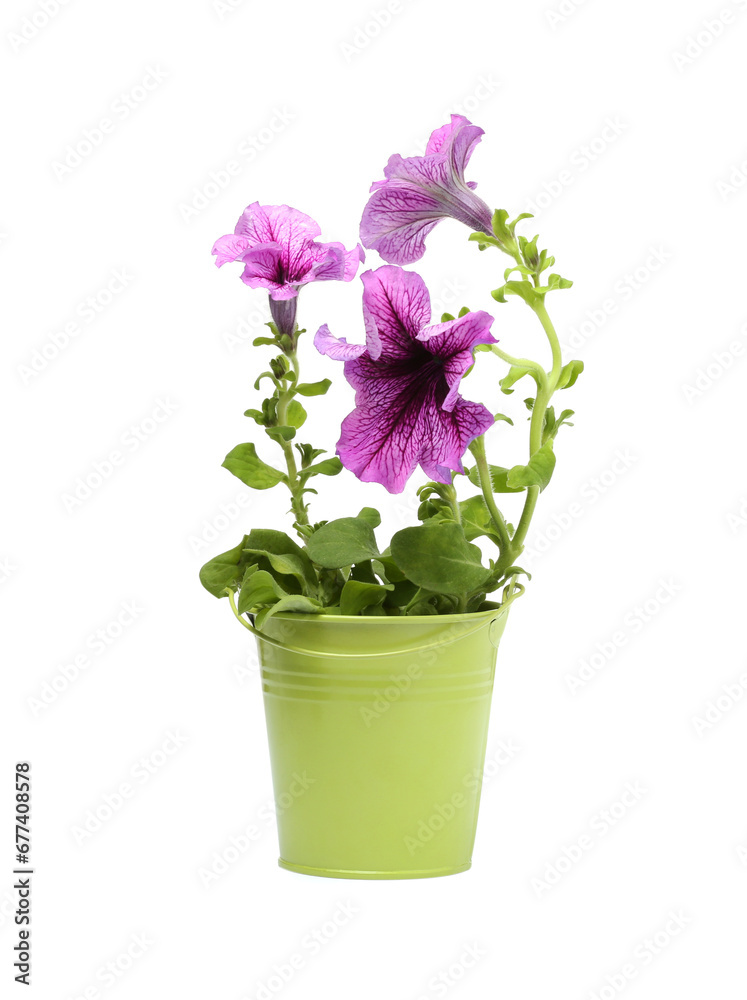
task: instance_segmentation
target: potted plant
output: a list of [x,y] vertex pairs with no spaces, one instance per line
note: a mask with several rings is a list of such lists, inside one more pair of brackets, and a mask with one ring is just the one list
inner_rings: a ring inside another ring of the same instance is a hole
[[[545,304],[549,293],[572,285],[551,270],[554,258],[516,230],[526,213],[510,221],[506,210],[491,211],[463,174],[483,130],[454,114],[450,122],[432,133],[423,157],[391,157],[362,214],[360,240],[388,263],[362,273],[363,325],[358,344],[334,336],[326,324],[312,338],[298,325],[297,306],[302,288],[313,281],[353,281],[364,259],[364,249],[317,241],[321,231],[313,220],[290,206],[249,205],[232,233],[216,240],[216,265],[240,260],[246,285],[268,291],[272,322],[254,344],[272,355],[254,385],[268,394],[245,414],[267,438],[261,457],[253,440],[230,450],[222,465],[252,489],[287,492],[295,537],[277,527],[252,527],[235,546],[201,568],[201,583],[216,598],[225,598],[239,622],[257,637],[276,800],[293,803],[279,815],[280,865],[300,873],[351,878],[407,878],[454,874],[471,866],[496,655],[510,605],[524,590],[519,562],[531,519],[555,466],[555,438],[573,411],[555,412],[553,395],[573,385],[584,366],[578,361],[565,362]],[[501,304],[514,295],[535,313],[549,341],[549,365],[506,353],[491,331],[493,317],[483,310],[431,317],[428,289],[418,273],[402,268],[422,258],[428,233],[447,216],[466,224],[479,250],[498,250],[512,259],[492,297]],[[400,494],[419,466],[431,480],[418,488],[418,522],[396,532],[388,543],[376,537],[380,514],[362,501],[358,512],[332,521],[312,520],[308,505],[314,486],[346,469],[360,480]],[[513,420],[461,395],[461,381],[484,351],[509,366],[495,388],[510,395],[518,383],[531,387],[527,397],[529,440],[526,463],[508,468],[488,462],[485,438],[495,422]],[[340,371],[356,391],[354,410],[343,419],[335,457],[298,438],[309,406],[329,392],[332,381],[303,382],[302,357],[313,348],[330,358],[330,376]],[[497,505],[500,494],[520,494],[521,514],[514,528]]]

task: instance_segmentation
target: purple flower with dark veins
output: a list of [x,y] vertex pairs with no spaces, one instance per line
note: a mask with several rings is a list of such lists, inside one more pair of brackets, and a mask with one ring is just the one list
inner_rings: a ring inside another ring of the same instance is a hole
[[424,155],[404,158],[398,154],[392,155],[384,171],[386,180],[374,182],[371,188],[372,194],[363,212],[360,229],[361,241],[365,247],[377,250],[384,259],[395,264],[408,264],[420,259],[425,251],[424,239],[441,219],[451,217],[465,224],[473,231],[492,231],[492,213],[484,201],[474,193],[475,182],[465,182],[464,171],[472,153],[484,131],[460,115],[451,114],[451,122],[432,132]]
[[465,472],[461,460],[469,444],[495,423],[492,413],[481,404],[466,400],[458,394],[461,379],[473,363],[474,346],[497,342],[489,331],[494,318],[480,310],[457,319],[432,325],[429,293],[420,275],[389,265],[361,275],[364,286],[363,303],[366,345],[354,345],[333,336],[325,324],[317,331],[314,343],[320,352],[344,363],[344,375],[356,391],[355,408],[343,421],[336,451],[344,466],[365,482],[380,482],[390,493],[400,493],[418,464],[433,481],[451,483],[453,472]]
[[286,205],[262,206],[255,202],[246,208],[237,222],[234,233],[220,237],[212,248],[218,268],[228,262],[240,260],[244,265],[241,279],[252,288],[262,287],[268,290],[272,315],[281,332],[292,333],[295,325],[296,298],[301,287],[309,282],[327,280],[352,280],[365,256],[360,244],[348,252],[341,243],[317,243],[314,238],[321,234],[320,226],[307,215]]

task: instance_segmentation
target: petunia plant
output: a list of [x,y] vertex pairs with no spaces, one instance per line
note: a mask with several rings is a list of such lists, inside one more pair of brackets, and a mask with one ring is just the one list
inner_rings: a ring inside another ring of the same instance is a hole
[[[314,335],[313,347],[332,362],[343,362],[343,375],[355,391],[355,409],[343,419],[335,456],[298,438],[307,416],[302,400],[327,394],[333,381],[303,382],[300,359],[313,345],[297,321],[297,301],[305,285],[320,280],[353,281],[364,258],[363,248],[316,242],[321,230],[311,218],[288,206],[248,206],[232,234],[219,238],[212,249],[218,266],[240,260],[245,284],[268,292],[272,321],[253,345],[275,351],[253,385],[258,392],[269,384],[269,393],[246,412],[276,450],[277,463],[261,458],[254,441],[238,444],[222,464],[251,489],[286,489],[296,538],[276,528],[252,528],[234,547],[211,560],[201,569],[201,582],[215,597],[227,597],[236,616],[253,615],[257,627],[277,612],[337,615],[422,615],[472,613],[495,608],[523,593],[519,561],[536,504],[555,471],[555,439],[574,411],[555,411],[554,393],[572,387],[584,367],[581,361],[563,361],[559,341],[545,305],[548,293],[568,288],[572,283],[551,270],[555,259],[516,229],[529,213],[510,220],[505,209],[491,211],[465,178],[465,168],[484,131],[457,114],[431,135],[424,156],[390,158],[381,181],[374,182],[359,228],[362,245],[377,252],[387,263],[362,273],[362,343],[333,335],[326,323]],[[416,272],[402,268],[424,256],[426,235],[445,217],[465,224],[480,250],[498,250],[511,259],[491,297],[500,304],[515,296],[536,314],[549,343],[549,365],[505,352],[498,344],[490,313],[466,309],[434,319],[425,282]],[[391,493],[402,493],[418,467],[431,479],[417,489],[419,522],[397,531],[386,545],[375,536],[382,521],[377,510],[363,502],[357,515],[329,520],[310,520],[308,496],[318,491],[309,483],[347,471],[365,483],[378,483]],[[532,386],[527,398],[529,437],[526,463],[507,467],[488,460],[485,435],[498,422],[514,423],[509,417],[462,395],[462,380],[483,353],[495,354],[508,368],[496,383],[496,393],[512,394],[520,380]],[[498,501],[502,494],[520,494],[521,514],[514,528],[502,513]]]

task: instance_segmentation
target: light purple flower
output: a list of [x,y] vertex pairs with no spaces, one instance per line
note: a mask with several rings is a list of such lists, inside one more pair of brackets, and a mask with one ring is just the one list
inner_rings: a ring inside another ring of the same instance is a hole
[[465,472],[461,460],[469,444],[495,423],[491,412],[481,404],[464,400],[459,394],[460,381],[473,362],[475,345],[496,342],[489,329],[494,319],[482,310],[448,322],[429,325],[431,314],[429,294],[421,276],[389,265],[361,275],[364,286],[363,301],[366,345],[354,345],[333,336],[325,324],[317,332],[314,343],[320,352],[344,363],[344,375],[356,391],[356,408],[343,420],[337,452],[343,464],[364,482],[380,482],[390,493],[400,493],[418,465],[435,481],[451,483],[452,471]]
[[301,286],[313,281],[328,280],[352,281],[365,254],[359,245],[347,252],[341,243],[316,243],[315,238],[322,232],[317,223],[308,216],[286,205],[274,206],[262,206],[255,202],[246,208],[237,222],[234,233],[218,238],[212,249],[218,268],[227,262],[239,260],[245,264],[241,278],[251,288],[267,288],[271,300],[280,301],[295,298]]
[[374,183],[371,188],[372,194],[363,212],[360,229],[361,241],[365,247],[377,250],[384,259],[395,264],[408,264],[420,259],[425,251],[424,239],[441,219],[451,217],[478,231],[491,231],[492,214],[486,203],[474,193],[475,182],[465,182],[464,171],[472,153],[484,132],[461,115],[451,114],[451,122],[431,133],[424,156],[403,158],[398,154],[392,155],[384,171],[386,179]]

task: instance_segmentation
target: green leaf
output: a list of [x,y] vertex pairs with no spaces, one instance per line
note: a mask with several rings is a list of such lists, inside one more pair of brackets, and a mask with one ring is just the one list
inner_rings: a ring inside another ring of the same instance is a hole
[[510,487],[522,487],[539,486],[540,490],[544,490],[551,478],[555,465],[556,460],[552,447],[552,441],[547,441],[532,457],[527,465],[518,465],[509,470],[507,482]]
[[339,597],[345,580],[341,571],[337,569],[333,570],[325,569],[320,569],[318,574],[319,576],[319,597],[326,609],[327,607],[339,605]]
[[325,449],[315,449],[309,444],[296,443],[295,447],[298,451],[301,457],[302,470],[305,470],[319,455],[324,454]]
[[514,575],[525,575],[529,581],[532,579],[532,574],[528,571],[517,565],[513,565],[504,570],[504,577],[507,578]]
[[[507,479],[509,470],[501,466],[490,465],[489,468],[492,489],[494,493],[510,493],[523,492],[523,488],[513,488],[508,485]],[[468,478],[475,486],[480,486],[479,471],[476,466],[469,470]]]
[[253,346],[273,345],[276,346],[276,339],[263,336],[259,336],[252,341]]
[[480,250],[484,250],[489,246],[493,246],[500,247],[500,245],[494,237],[484,232],[477,231],[470,234],[467,240],[477,242]]
[[415,596],[419,588],[415,584],[405,579],[392,584],[392,588],[390,592],[384,600],[384,608],[402,608],[410,603]]
[[247,549],[252,555],[265,557],[274,571],[281,575],[294,577],[299,582],[302,590],[309,588],[315,591],[316,583],[316,578],[308,556],[306,561],[300,556],[290,553],[284,554],[274,553],[261,549]]
[[514,281],[512,280],[505,283],[504,288],[504,293],[516,295],[532,307],[542,301],[543,295],[534,286],[530,281]]
[[237,445],[226,457],[222,465],[249,487],[260,490],[271,488],[281,482],[287,482],[286,476],[281,472],[268,465],[257,456],[253,442]]
[[469,314],[470,310],[468,307],[465,306],[460,309],[458,314],[458,318],[461,318],[466,315]]
[[257,628],[261,628],[267,619],[279,613],[284,612],[318,614],[323,612],[323,607],[318,601],[301,595],[287,595],[279,599],[270,606],[261,610],[255,618],[255,624]]
[[349,579],[343,587],[340,599],[340,610],[342,615],[358,615],[366,608],[383,603],[387,593],[393,589],[392,584],[387,585],[375,584]]
[[330,521],[317,530],[307,541],[307,552],[313,561],[326,568],[341,568],[379,556],[372,525],[363,518],[348,517]]
[[507,281],[512,273],[517,272],[525,276],[533,276],[533,270],[523,265],[515,265],[504,270],[504,281]]
[[423,598],[411,606],[407,611],[407,616],[418,616],[439,615],[438,611],[432,602],[432,597],[424,596]]
[[372,560],[366,561],[354,564],[351,568],[349,578],[361,582],[374,584],[378,584],[381,582],[376,576],[374,569]]
[[203,587],[214,596],[219,598],[226,596],[223,591],[227,588],[236,589],[243,574],[243,555],[246,536],[243,541],[234,548],[217,556],[210,560],[201,568],[199,577]]
[[253,418],[257,424],[264,424],[265,420],[265,415],[262,410],[252,409],[248,409],[244,412],[244,416]]
[[370,507],[363,507],[357,516],[370,524],[372,528],[377,528],[381,523],[381,515],[377,509]]
[[529,240],[524,237],[519,237],[519,245],[522,256],[532,270],[528,273],[532,274],[539,263],[539,254],[537,246],[538,234]]
[[513,236],[513,229],[507,225],[508,213],[505,209],[496,209],[493,214],[492,219],[492,228],[493,232],[498,239],[504,239],[509,236]]
[[[433,502],[429,500],[424,500],[419,506],[417,512],[418,520],[423,521],[430,518],[439,512],[440,506],[438,506]],[[448,508],[448,505],[444,505]]]
[[566,289],[572,287],[573,281],[563,278],[558,273],[551,273],[548,278],[547,290],[553,290]]
[[254,528],[245,537],[245,547],[280,554],[292,553],[303,557],[304,551],[298,543],[284,532],[275,529]]
[[309,477],[320,474],[328,476],[334,476],[338,474],[342,471],[343,467],[339,458],[335,456],[312,465],[302,471],[300,475],[303,480]]
[[490,572],[481,563],[481,554],[478,547],[469,543],[461,526],[451,523],[408,527],[397,532],[392,539],[392,555],[397,565],[411,581],[421,587],[437,593],[460,594],[477,589],[487,578]]
[[332,383],[330,379],[327,378],[313,383],[306,383],[297,385],[295,391],[299,394],[305,397],[309,397],[326,394]]
[[242,583],[238,604],[238,613],[244,613],[264,604],[271,603],[281,597],[287,596],[286,592],[269,572],[250,566],[247,570]]
[[254,386],[255,389],[258,390],[263,379],[267,378],[271,380],[277,388],[279,384],[275,376],[272,371],[265,371],[260,374],[255,381]]
[[276,572],[296,577],[306,590],[315,591],[317,584],[317,576],[312,563],[306,551],[284,532],[273,529],[254,529],[245,537],[244,544],[245,550],[252,555],[265,557]]
[[444,312],[441,316],[441,322],[443,323],[452,321],[455,319],[454,315],[448,312]]
[[502,413],[495,413],[494,416],[494,421],[497,422],[503,421],[508,423],[508,424],[513,426],[513,420],[508,416]]
[[567,409],[561,412],[560,416],[556,420],[554,406],[548,406],[545,415],[543,430],[543,441],[551,440],[555,438],[561,426],[565,425],[569,426],[573,426],[569,418],[575,414],[573,410]]
[[286,419],[291,426],[297,429],[303,425],[307,417],[306,411],[302,405],[298,400],[293,399],[289,404],[287,410]]
[[522,378],[531,374],[531,370],[524,367],[511,365],[508,373],[499,383],[501,390],[504,394],[510,394],[514,391],[512,386]]
[[461,524],[467,540],[471,541],[480,536],[488,536],[497,540],[498,537],[495,532],[484,498],[480,494],[459,503],[461,518]]
[[547,250],[542,250],[540,254],[537,271],[540,274],[549,267],[551,267],[555,262],[555,256],[548,256]]
[[296,431],[294,427],[283,425],[276,425],[278,426],[268,427],[264,430],[270,438],[282,444],[282,442],[292,440],[295,436]]
[[287,376],[290,379],[295,380],[295,373],[291,371],[291,364],[289,359],[284,355],[280,355],[271,359],[269,363],[271,372],[277,380],[281,380]]
[[568,388],[575,384],[579,376],[584,371],[584,362],[580,360],[572,360],[562,367],[559,376],[558,382],[556,388],[561,389]]
[[389,554],[384,554],[373,560],[372,565],[375,572],[389,583],[398,583],[406,580],[405,576]]
[[524,212],[518,215],[509,225],[510,231],[514,232],[517,224],[525,219],[532,218],[534,217],[533,213]]

